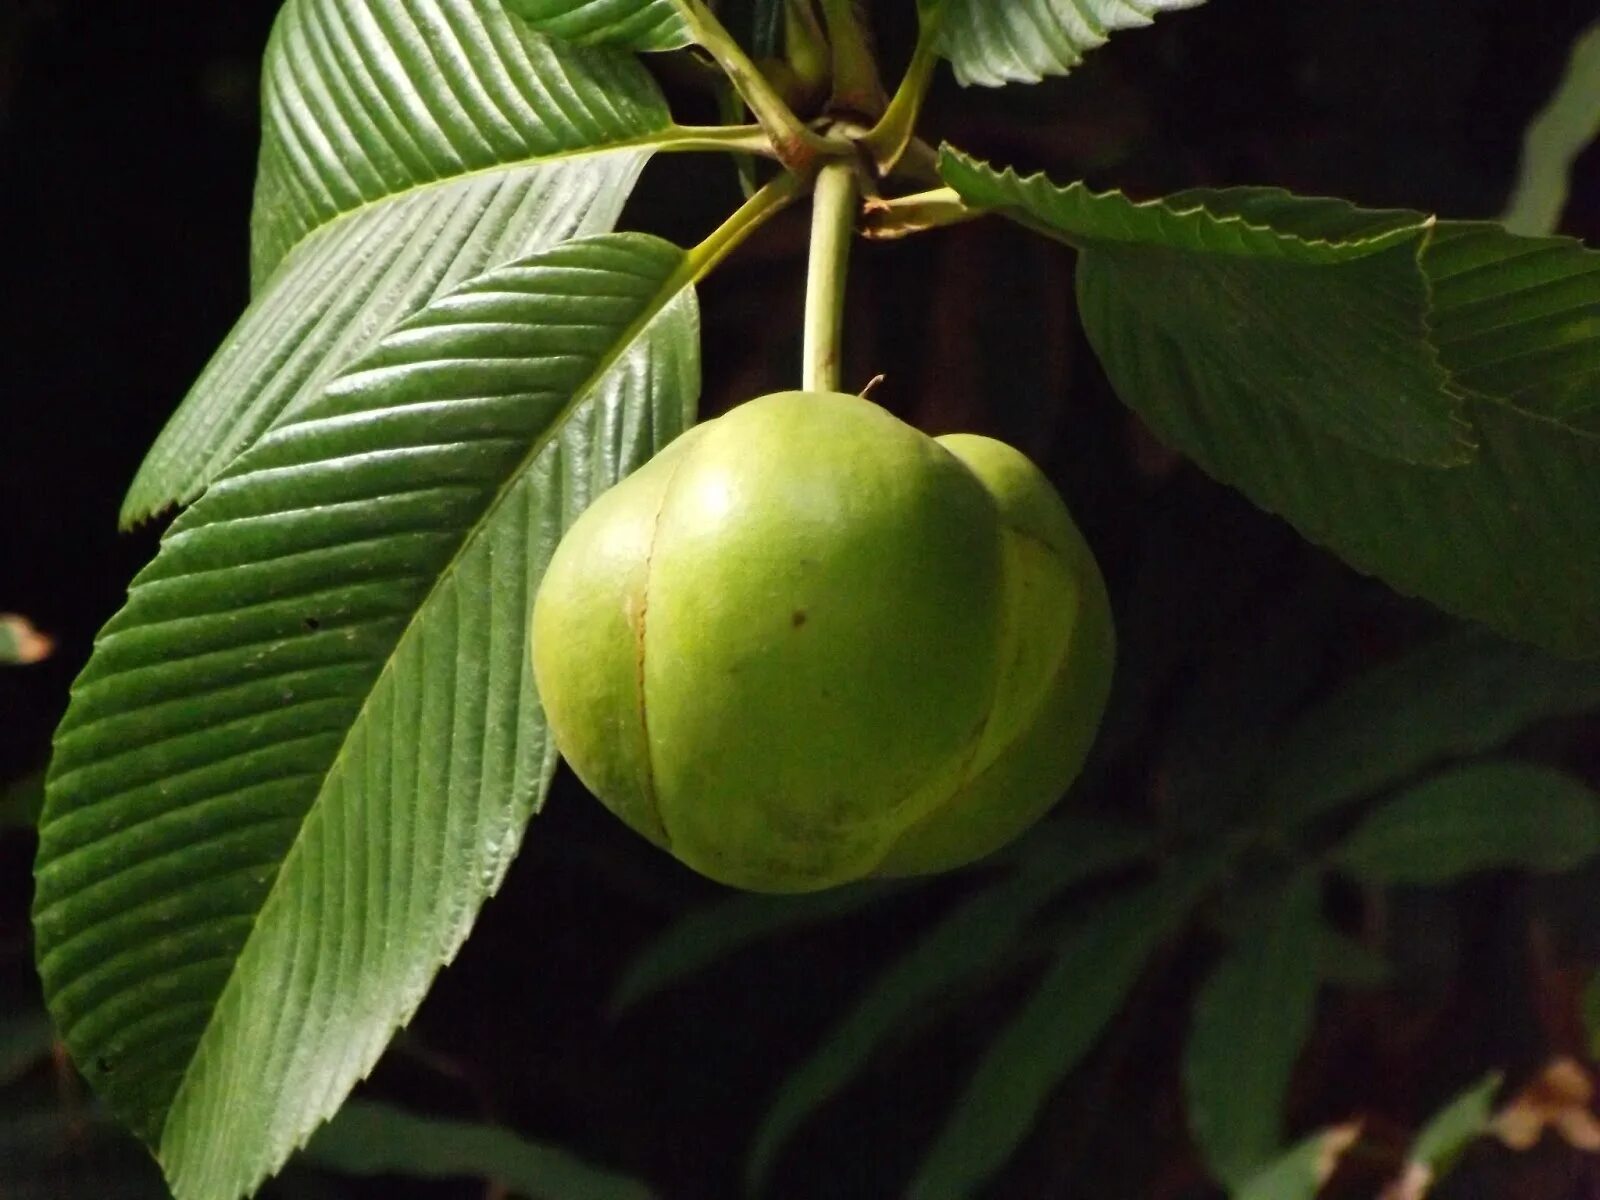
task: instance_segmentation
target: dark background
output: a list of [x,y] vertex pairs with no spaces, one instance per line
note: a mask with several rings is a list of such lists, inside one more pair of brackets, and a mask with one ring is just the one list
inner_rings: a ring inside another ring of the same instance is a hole
[[[23,612],[59,641],[49,662],[0,673],[0,782],[40,768],[70,682],[159,532],[116,533],[116,508],[144,450],[246,302],[246,232],[255,154],[257,66],[277,0],[164,0],[121,6],[54,0],[0,0],[0,611]],[[606,1017],[606,998],[632,953],[677,914],[720,894],[632,839],[563,775],[504,891],[373,1084],[374,1092],[432,1112],[493,1117],[644,1177],[672,1198],[732,1196],[749,1135],[773,1089],[880,963],[968,884],[960,879],[921,889],[862,918],[741,955],[618,1022]],[[1193,185],[1265,184],[1460,217],[1494,217],[1505,203],[1523,127],[1554,86],[1574,34],[1596,16],[1593,0],[1221,0],[1118,38],[1069,80],[997,93],[939,87],[928,128],[984,157],[1149,195]],[[1153,562],[1179,582],[1166,597],[1167,666],[1138,680],[1158,722],[1215,661],[1251,653],[1249,630],[1308,600],[1319,614],[1303,683],[1307,697],[1441,624],[1433,614],[1351,574],[1154,444],[1110,397],[1072,316],[1069,252],[988,224],[859,251],[852,283],[848,388],[884,373],[880,400],[934,432],[968,427],[1013,439],[1055,475],[1106,568],[1120,614]],[[1365,1111],[1404,1129],[1445,1092],[1489,1066],[1533,1063],[1549,1041],[1525,992],[1517,888],[1495,881],[1424,917],[1420,947],[1447,957],[1444,996],[1381,1018],[1435,1022],[1399,1048],[1336,1051],[1347,1014],[1324,1014],[1320,1064],[1294,1103],[1299,1128]],[[1182,964],[1164,994],[1147,997],[1116,1072],[1089,1070],[1098,1087],[1055,1104],[995,1196],[1205,1196],[1182,1138],[1172,1062],[1186,1013]],[[788,1198],[893,1196],[1025,973],[960,1006],[883,1060],[790,1147],[774,1194]],[[795,380],[804,214],[790,213],[705,286],[707,412]],[[737,200],[731,172],[705,158],[655,164],[624,223],[692,240]],[[24,988],[29,837],[0,833],[0,952],[13,987]],[[1466,1174],[1454,1195],[1598,1196],[1600,1183],[1560,1155],[1510,1184],[1492,1161]],[[1094,804],[1137,812],[1152,806],[1152,764],[1135,749],[1105,770]],[[1564,231],[1600,243],[1600,152],[1583,158]],[[906,3],[879,3],[888,59],[903,57]],[[371,1195],[480,1195],[481,1187],[383,1182]]]

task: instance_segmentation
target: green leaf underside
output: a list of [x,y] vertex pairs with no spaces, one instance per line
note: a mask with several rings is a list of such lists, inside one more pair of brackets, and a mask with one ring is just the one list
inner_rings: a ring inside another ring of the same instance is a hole
[[1545,718],[1578,715],[1600,708],[1600,674],[1592,664],[1568,662],[1474,629],[1446,636],[1368,672],[1312,710],[1288,731],[1264,765],[1262,806],[1270,818],[1287,827],[1334,812],[1342,806],[1414,777],[1422,769],[1448,759],[1493,751],[1530,726]]
[[1071,823],[1072,836],[1060,846],[1024,859],[1017,872],[960,903],[929,930],[912,949],[881,973],[843,1022],[830,1032],[821,1046],[786,1079],[756,1138],[747,1173],[753,1188],[767,1177],[779,1150],[805,1120],[866,1067],[871,1054],[945,994],[1001,957],[1026,922],[1060,892],[1085,880],[1131,864],[1149,849],[1143,838],[1129,831],[1085,821]]
[[1542,765],[1506,762],[1470,764],[1431,778],[1376,809],[1349,835],[1334,857],[1337,865],[1366,881],[1383,884],[1442,884],[1476,871],[1509,867],[1553,873],[1573,868],[1600,853],[1600,799],[1582,780]]
[[[1087,254],[1080,265],[1079,296],[1086,327],[1115,388],[1161,438],[1358,569],[1455,613],[1575,658],[1600,654],[1600,440],[1593,431],[1519,404],[1575,390],[1553,374],[1565,368],[1592,378],[1600,335],[1600,319],[1564,302],[1561,313],[1541,314],[1560,275],[1600,292],[1600,256],[1569,243],[1544,242],[1538,252],[1548,268],[1517,258],[1529,249],[1492,225],[1441,227],[1424,260],[1435,285],[1438,337],[1465,382],[1469,346],[1444,340],[1472,316],[1506,333],[1482,338],[1486,357],[1470,372],[1485,380],[1495,371],[1522,372],[1532,392],[1517,396],[1518,404],[1474,394],[1466,405],[1481,445],[1472,463],[1444,472],[1379,458],[1336,440],[1201,359],[1186,355],[1171,339],[1141,320],[1128,301],[1115,293],[1121,281]],[[1466,289],[1466,271],[1502,294],[1486,303],[1452,304]],[[1564,324],[1583,339],[1514,351],[1509,345],[1555,335]],[[1508,345],[1500,363],[1491,357],[1496,339]],[[1542,386],[1537,375],[1547,369],[1551,382]]]
[[155,1145],[180,1200],[234,1196],[270,1173],[369,1068],[463,938],[481,901],[497,886],[555,764],[531,682],[525,622],[536,583],[561,532],[592,497],[682,431],[698,394],[697,319],[682,252],[652,237],[609,234],[566,244],[480,278],[431,304],[240,459],[174,527],[99,640],[58,734],[41,834],[35,914],[39,962],[53,1014],[76,1058],[115,1110]]
[[357,4],[349,0],[293,0],[279,17],[264,66],[264,131],[254,221],[256,296],[148,453],[122,507],[126,526],[193,498],[276,420],[314,399],[321,387],[392,327],[465,279],[569,238],[610,230],[650,150],[650,140],[671,124],[666,105],[648,75],[628,55],[552,44],[503,14],[492,0],[427,0]]
[[617,45],[640,51],[660,51],[677,49],[692,43],[692,36],[673,0],[506,0],[507,7],[539,31],[574,43],[588,45]]
[[1209,362],[1239,386],[1258,393],[1352,446],[1390,458],[1442,466],[1463,462],[1470,453],[1456,398],[1447,393],[1446,376],[1426,338],[1427,286],[1416,260],[1428,223],[1418,213],[1360,213],[1338,202],[1288,201],[1272,214],[1221,214],[1205,192],[1136,204],[1117,193],[1095,194],[1079,183],[1059,189],[1042,176],[1003,175],[947,149],[942,156],[942,173],[969,203],[1013,209],[1071,240],[1123,296],[1136,297],[1141,321],[1180,347],[1186,357]]
[[1192,908],[1215,877],[1219,862],[1209,861],[1184,865],[1168,877],[1107,902],[1089,914],[1079,932],[1062,943],[1055,961],[1019,1013],[1001,1030],[920,1167],[908,1194],[911,1200],[953,1200],[973,1194],[1000,1169],[1025,1138],[1043,1104],[1059,1083],[1089,1052],[1156,950],[1180,929]]
[[1498,1072],[1492,1072],[1458,1096],[1433,1116],[1417,1136],[1408,1154],[1409,1160],[1426,1166],[1434,1176],[1442,1175],[1471,1143],[1487,1132],[1492,1116],[1494,1100],[1504,1077]]
[[305,1161],[329,1170],[356,1176],[401,1175],[411,1178],[489,1178],[516,1195],[536,1200],[650,1200],[651,1190],[641,1183],[589,1165],[563,1149],[526,1140],[510,1130],[489,1125],[425,1117],[379,1103],[355,1100],[344,1106],[332,1122],[316,1133],[304,1152]]
[[1165,12],[1196,7],[1205,0],[944,0],[940,52],[951,62],[958,80],[965,85],[995,86],[1014,82],[1033,83],[1054,75],[1064,75],[1080,64],[1085,54],[1105,44],[1112,32],[1150,25],[1155,17]]
[[1319,879],[1302,875],[1251,925],[1239,931],[1236,940],[1198,996],[1184,1058],[1184,1081],[1189,1122],[1197,1143],[1214,1176],[1238,1189],[1280,1155],[1285,1101],[1294,1064],[1312,1023],[1320,971],[1314,945],[1319,935]]
[[[1443,470],[1401,462],[1363,449],[1289,403],[1269,379],[1253,378],[1146,307],[1139,277],[1128,275],[1122,250],[1084,239],[1076,288],[1085,329],[1115,389],[1163,440],[1363,571],[1451,611],[1573,657],[1600,655],[1600,256],[1568,239],[1518,239],[1492,223],[1446,223],[1434,226],[1419,259],[1430,292],[1429,333],[1479,447],[1468,463]],[[1220,221],[1234,216],[1306,237],[1312,228],[1369,229],[1392,215],[1364,213],[1339,201],[1302,201],[1273,190],[1185,193],[1177,202],[1203,204]],[[1037,193],[1039,184],[1014,180],[947,153],[946,172],[972,202]]]

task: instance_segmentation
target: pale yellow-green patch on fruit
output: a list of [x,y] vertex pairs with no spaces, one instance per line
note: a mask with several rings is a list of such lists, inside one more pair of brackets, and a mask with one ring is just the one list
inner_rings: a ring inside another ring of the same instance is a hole
[[990,724],[969,775],[945,801],[903,834],[876,873],[887,875],[931,873],[950,869],[997,851],[1045,814],[1078,774],[1091,747],[1109,693],[1115,653],[1115,638],[1109,603],[1097,563],[1052,484],[1027,457],[1003,442],[964,433],[937,439],[972,468],[996,498],[1004,531],[1006,568],[1000,660],[1002,672]]
[[557,547],[532,617],[535,676],[556,743],[587,787],[628,824],[707,876],[756,891],[809,891],[873,874],[940,870],[989,852],[1036,818],[1076,774],[1099,716],[1110,659],[1110,623],[1097,568],[1053,489],[1021,454],[985,438],[932,440],[861,398],[831,393],[785,393],[754,400],[691,432],[591,506]]
[[546,716],[560,748],[587,786],[630,826],[660,846],[667,844],[655,801],[641,705],[638,662],[650,548],[658,515],[678,457],[702,434],[703,425],[683,435],[626,480],[597,497],[560,544],[547,569],[533,613],[531,638],[536,681]]

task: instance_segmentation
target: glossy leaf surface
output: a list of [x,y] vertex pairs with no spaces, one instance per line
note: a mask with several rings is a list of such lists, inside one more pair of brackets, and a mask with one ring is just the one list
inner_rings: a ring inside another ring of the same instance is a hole
[[996,85],[1015,82],[1035,83],[1049,76],[1066,74],[1079,64],[1086,53],[1105,44],[1113,32],[1147,26],[1161,13],[1199,6],[1205,0],[922,0],[924,9],[943,3],[940,48],[963,84]]
[[690,44],[691,36],[673,0],[506,0],[507,6],[539,31],[579,44],[611,44],[642,51],[672,50]]
[[150,450],[123,504],[123,524],[134,524],[175,503],[187,503],[282,415],[313,401],[324,384],[394,326],[435,297],[480,272],[574,236],[610,230],[652,146],[671,123],[656,85],[629,54],[553,43],[505,13],[497,0],[289,0],[277,21],[263,68],[263,133],[253,223],[254,299]]
[[560,533],[592,497],[676,435],[688,423],[699,385],[696,315],[682,251],[648,236],[607,235],[566,244],[486,275],[431,303],[248,453],[174,527],[99,640],[58,734],[41,831],[35,918],[39,963],[53,1015],[78,1061],[115,1110],[155,1147],[180,1200],[234,1197],[270,1174],[372,1064],[470,928],[480,902],[497,887],[556,761],[534,695],[526,628],[531,597]]

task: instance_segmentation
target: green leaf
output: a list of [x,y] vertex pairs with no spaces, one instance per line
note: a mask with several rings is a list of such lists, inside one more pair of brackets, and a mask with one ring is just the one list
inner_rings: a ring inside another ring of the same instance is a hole
[[565,244],[479,278],[425,308],[243,457],[176,523],[99,640],[58,732],[41,832],[34,917],[40,968],[52,1012],[71,1050],[117,1113],[154,1145],[180,1200],[229,1200],[270,1174],[369,1068],[464,938],[481,901],[497,887],[556,763],[532,686],[526,623],[531,597],[560,533],[591,499],[685,428],[698,392],[697,321],[688,260],[676,247],[643,235],[604,235]]
[[1503,1077],[1499,1072],[1492,1072],[1455,1098],[1431,1118],[1415,1139],[1408,1154],[1409,1161],[1426,1169],[1431,1179],[1442,1176],[1471,1143],[1486,1133],[1492,1117],[1494,1100],[1501,1086]]
[[[965,85],[995,86],[1013,82],[1033,83],[1053,75],[1064,75],[1077,66],[1086,53],[1105,44],[1112,32],[1146,26],[1160,13],[1199,6],[1205,0],[942,0],[943,23],[940,36],[940,52],[951,62],[958,80]],[[938,8],[941,0],[921,0],[924,11]]]
[[1295,723],[1272,751],[1261,774],[1267,816],[1286,827],[1309,821],[1408,779],[1434,763],[1496,750],[1532,724],[1550,717],[1582,714],[1600,707],[1600,672],[1593,664],[1568,662],[1479,631],[1464,631],[1435,640],[1362,675]]
[[910,881],[895,880],[867,882],[799,895],[736,894],[716,904],[691,913],[671,926],[632,961],[611,1000],[613,1012],[620,1012],[672,986],[715,963],[753,945],[800,928],[850,915],[906,889]]
[[1340,442],[1386,458],[1437,465],[1459,464],[1471,454],[1458,399],[1448,393],[1446,375],[1427,336],[1428,287],[1417,260],[1429,226],[1421,214],[1358,211],[1340,202],[1301,199],[1249,214],[1222,210],[1225,194],[1196,192],[1138,204],[1117,193],[1095,194],[1079,183],[1059,189],[1041,175],[1024,180],[1011,171],[999,173],[946,147],[941,158],[941,173],[968,203],[1012,211],[1080,247],[1079,279],[1116,294],[1151,340],[1158,340],[1184,361],[1214,372],[1229,387],[1260,396]]
[[1320,967],[1318,952],[1320,878],[1314,874],[1297,875],[1273,906],[1243,930],[1198,996],[1184,1058],[1184,1083],[1191,1131],[1213,1175],[1234,1189],[1241,1189],[1281,1153],[1285,1103],[1292,1069],[1313,1022]]
[[677,49],[690,44],[692,36],[673,0],[505,0],[506,6],[537,30],[573,43],[585,45],[618,45],[641,51],[659,51]]
[[1600,852],[1600,799],[1583,781],[1552,768],[1533,764],[1508,762],[1470,764],[1433,777],[1374,810],[1335,851],[1333,864],[1366,881],[1378,884],[1440,884],[1477,871],[1510,867],[1550,873],[1572,869]]
[[1189,455],[1207,472],[1292,522],[1304,535],[1399,590],[1568,656],[1600,654],[1600,440],[1581,404],[1600,370],[1600,325],[1591,316],[1600,300],[1600,256],[1568,241],[1521,242],[1492,225],[1441,226],[1423,258],[1435,294],[1434,333],[1459,384],[1493,391],[1469,396],[1467,410],[1481,444],[1473,462],[1447,471],[1408,465],[1364,451],[1325,432],[1206,359],[1194,357],[1142,316],[1118,273],[1087,253],[1079,267],[1080,306],[1089,335],[1117,391],[1161,438]]
[[[1421,214],[1366,212],[1336,200],[1303,200],[1269,188],[1190,193],[1145,205],[1001,174],[947,151],[944,174],[974,204],[1001,203],[1030,222],[1081,244],[1077,294],[1087,334],[1117,391],[1159,436],[1359,569],[1454,612],[1574,657],[1600,655],[1600,320],[1600,255],[1568,239],[1518,239],[1492,223],[1443,223],[1415,238]],[[1319,277],[1351,306],[1323,301],[1274,275],[1261,322],[1230,343],[1232,358],[1195,339],[1195,328],[1215,333],[1209,309],[1245,314],[1238,302],[1163,276],[1152,264],[1173,261],[1168,241],[1188,245],[1207,221],[1243,225],[1229,241],[1260,243],[1245,227],[1275,231],[1298,249],[1280,271]],[[1413,440],[1437,429],[1435,412],[1409,409],[1415,398],[1393,387],[1358,395],[1404,364],[1415,325],[1404,315],[1417,293],[1380,271],[1419,250],[1427,332],[1479,447],[1470,461],[1447,470],[1399,461],[1346,427],[1353,416],[1391,410],[1391,420],[1369,428],[1388,437],[1399,422],[1414,421]],[[1372,361],[1322,378],[1322,387],[1305,392],[1295,378],[1245,368],[1257,339],[1282,349],[1294,343],[1283,330],[1299,329],[1314,373],[1332,370],[1335,360],[1316,340],[1362,350],[1347,334],[1378,320],[1366,352]],[[1337,283],[1370,275],[1378,291],[1366,303]],[[1366,257],[1315,269],[1306,256],[1358,253]],[[1310,412],[1331,396],[1331,410]]]
[[501,0],[384,0],[356,5],[346,0],[288,0],[273,29],[263,69],[263,134],[252,223],[252,275],[259,285],[314,228],[418,186],[541,159],[579,157],[616,143],[644,140],[671,127],[663,98],[632,56],[605,50],[582,50],[541,37],[505,12]]
[[1503,222],[1512,233],[1531,236],[1547,235],[1556,231],[1568,198],[1573,167],[1581,154],[1600,134],[1600,22],[1585,30],[1574,43],[1568,69],[1557,91],[1526,131],[1518,176]]
[[253,228],[254,299],[154,444],[124,500],[122,522],[128,526],[198,495],[230,461],[282,417],[314,402],[324,385],[390,329],[463,280],[568,238],[610,230],[653,146],[670,136],[670,115],[656,86],[632,55],[553,44],[504,13],[497,0],[381,0],[359,5],[343,0],[289,0],[276,23],[263,68],[263,130]]
[[1219,859],[1187,864],[1167,877],[1106,902],[1090,913],[1077,933],[1061,944],[1054,962],[1021,1011],[999,1032],[922,1164],[907,1195],[913,1200],[951,1200],[976,1194],[1021,1144],[1050,1094],[1091,1049],[1158,948],[1178,931],[1217,873]]
[[1063,889],[1137,861],[1149,849],[1146,839],[1128,830],[1082,821],[1067,822],[1070,833],[1026,856],[1016,872],[964,901],[943,917],[909,951],[878,976],[847,1017],[827,1035],[820,1047],[787,1078],[758,1132],[746,1176],[753,1190],[768,1176],[778,1152],[806,1118],[819,1109],[865,1067],[872,1053],[965,979],[981,973],[1003,955],[1030,918]]
[[362,1176],[394,1175],[436,1179],[472,1177],[495,1181],[516,1196],[536,1200],[649,1200],[651,1189],[636,1181],[592,1166],[559,1148],[526,1140],[512,1131],[489,1125],[425,1117],[377,1102],[351,1101],[311,1140],[304,1152],[304,1161],[339,1173]]
[[1358,1139],[1359,1130],[1352,1125],[1324,1129],[1309,1137],[1254,1176],[1243,1186],[1232,1192],[1236,1200],[1313,1200],[1336,1169],[1339,1161]]
[[[1468,406],[1482,443],[1473,463],[1444,472],[1381,459],[1330,437],[1202,361],[1191,359],[1146,325],[1087,258],[1080,268],[1080,293],[1087,327],[1120,395],[1136,408],[1157,434],[1195,459],[1207,472],[1289,519],[1304,535],[1402,592],[1425,597],[1445,609],[1570,656],[1593,656],[1600,648],[1600,443],[1595,433],[1532,409],[1475,397]],[[1442,307],[1454,297],[1449,284],[1469,270],[1500,296],[1485,295],[1476,307],[1500,353],[1531,376],[1548,370],[1552,391],[1562,388],[1561,357],[1577,372],[1599,342],[1581,332],[1587,298],[1567,305],[1562,293],[1600,291],[1600,257],[1569,243],[1544,243],[1517,262],[1518,246],[1492,226],[1441,229],[1426,258],[1437,292],[1440,336],[1473,305],[1465,301],[1453,315]],[[1547,327],[1561,322],[1583,339],[1556,345],[1568,336]],[[1542,304],[1560,308],[1547,321],[1534,313]],[[1550,349],[1514,344],[1544,339]]]

